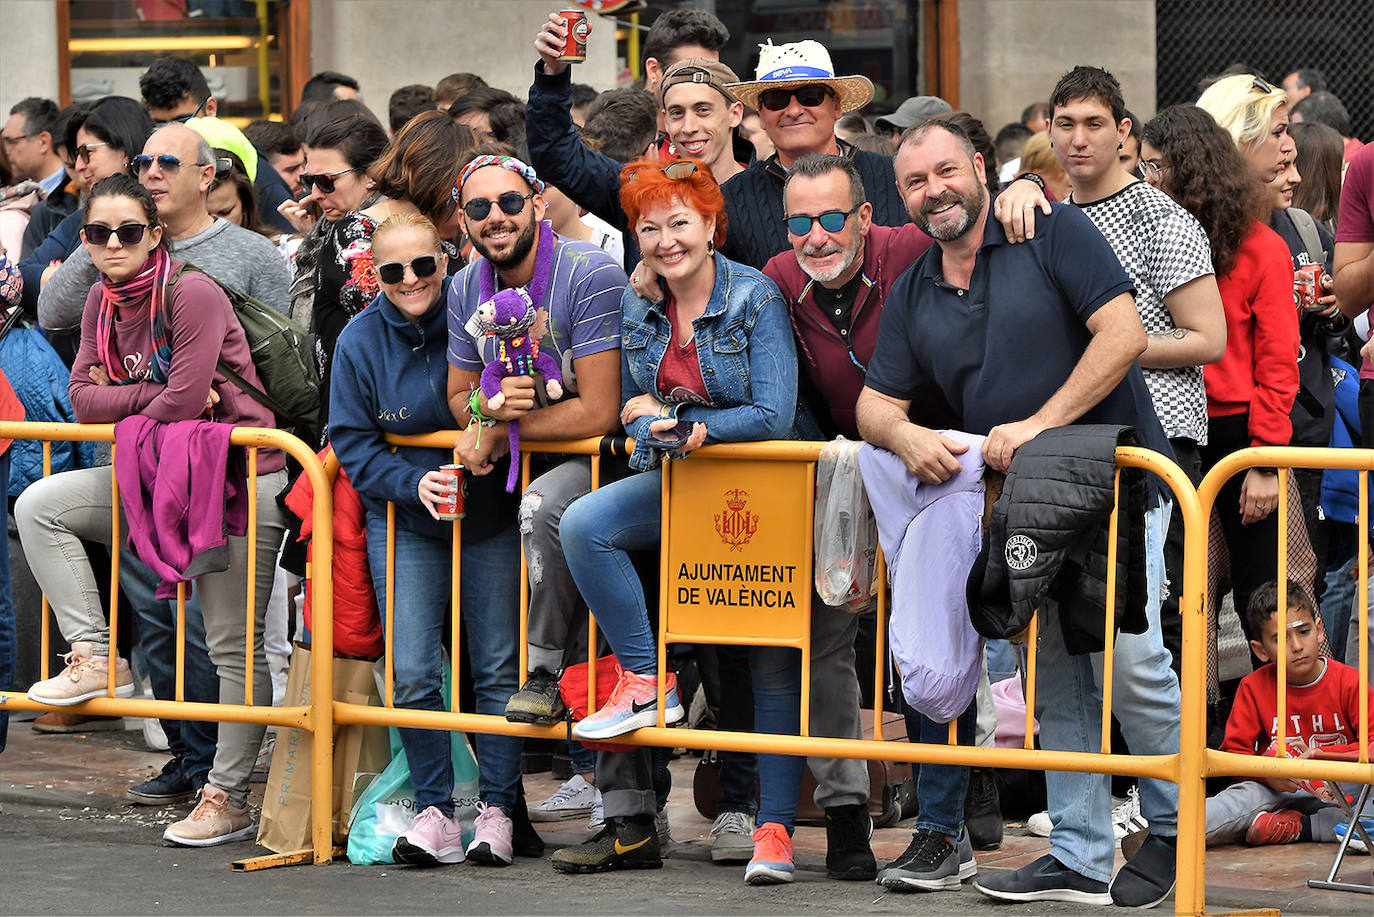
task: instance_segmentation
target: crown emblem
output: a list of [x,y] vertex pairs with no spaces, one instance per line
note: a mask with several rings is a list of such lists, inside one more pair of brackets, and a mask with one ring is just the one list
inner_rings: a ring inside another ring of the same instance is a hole
[[726,507],[725,511],[714,515],[715,529],[723,542],[728,545],[732,551],[742,551],[744,545],[750,541],[758,529],[758,514],[747,512],[748,492],[737,488],[724,492]]

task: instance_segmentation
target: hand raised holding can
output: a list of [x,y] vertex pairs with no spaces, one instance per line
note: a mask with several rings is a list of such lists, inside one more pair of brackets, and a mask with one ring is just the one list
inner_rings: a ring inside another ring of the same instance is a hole
[[591,23],[581,10],[562,10],[550,13],[535,39],[535,48],[543,63],[544,72],[549,75],[561,74],[570,63],[583,61],[586,57],[586,41],[591,29]]

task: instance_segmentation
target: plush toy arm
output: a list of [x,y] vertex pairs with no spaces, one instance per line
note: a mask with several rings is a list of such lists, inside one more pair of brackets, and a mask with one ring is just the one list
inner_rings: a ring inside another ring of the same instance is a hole
[[534,360],[534,369],[544,377],[546,392],[551,399],[558,399],[562,397],[563,391],[561,372],[558,361],[546,352],[541,351]]
[[502,363],[493,361],[484,368],[480,378],[480,388],[487,401],[487,406],[494,410],[500,408],[506,399],[501,391],[501,380],[506,376],[505,367]]

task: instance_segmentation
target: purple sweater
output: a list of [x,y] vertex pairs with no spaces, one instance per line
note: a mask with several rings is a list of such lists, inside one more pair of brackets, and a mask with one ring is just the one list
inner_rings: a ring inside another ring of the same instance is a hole
[[[112,423],[138,413],[163,423],[203,419],[206,400],[212,385],[220,398],[212,419],[228,425],[275,428],[273,412],[249,398],[215,369],[220,358],[251,384],[261,386],[242,328],[228,300],[212,279],[201,273],[188,270],[171,288],[171,361],[166,384],[153,381],[149,372],[153,345],[146,307],[120,308],[115,318],[112,352],[120,358],[131,379],[141,380],[122,385],[98,385],[90,380],[89,370],[98,364],[96,326],[101,300],[100,284],[93,285],[83,310],[81,342],[69,382],[69,392],[77,420],[83,423]],[[265,474],[285,467],[281,451],[264,449],[259,454],[258,472]],[[182,262],[172,261],[173,274]]]

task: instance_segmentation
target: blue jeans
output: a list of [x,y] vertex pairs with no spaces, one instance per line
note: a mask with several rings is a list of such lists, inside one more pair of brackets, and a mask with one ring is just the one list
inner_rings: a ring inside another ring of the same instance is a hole
[[[8,529],[8,486],[11,456],[7,449],[0,457],[0,691],[12,691],[15,670],[17,642],[16,622],[10,585],[10,563]],[[9,716],[8,711],[0,710],[0,754],[6,747]]]
[[[1114,653],[1113,708],[1132,753],[1141,755],[1177,754],[1179,747],[1180,688],[1161,638],[1160,609],[1164,578],[1163,545],[1171,504],[1167,503],[1146,513],[1147,631],[1142,634],[1117,633]],[[1065,650],[1056,604],[1048,600],[1040,611],[1037,704],[1042,749],[1097,752],[1101,735],[1102,654],[1070,655]],[[1062,864],[1094,880],[1110,881],[1114,854],[1109,779],[1107,775],[1046,771],[1052,851]],[[1155,836],[1174,836],[1177,832],[1177,786],[1167,781],[1140,780],[1141,811]]]
[[[176,650],[176,601],[156,600],[154,594],[160,580],[150,569],[136,558],[126,545],[120,548],[120,588],[138,617],[138,633],[154,698],[174,701],[176,684],[175,658]],[[197,589],[186,602],[185,698],[187,702],[219,703],[220,691],[217,670],[210,659]],[[172,753],[178,761],[185,779],[197,788],[204,785],[212,765],[217,744],[218,722],[160,720]]]
[[[611,483],[576,500],[565,510],[560,525],[560,538],[573,579],[623,668],[641,674],[657,675],[657,640],[651,628],[643,588],[627,552],[657,546],[661,537],[661,470],[653,470]],[[755,731],[795,735],[799,733],[801,659],[797,650],[774,647],[751,647]],[[758,759],[760,786],[759,822],[775,821],[792,830],[805,757],[760,755]]]
[[[914,828],[935,831],[950,838],[956,845],[962,829],[970,768],[966,766],[922,763],[917,766],[917,784],[918,818]],[[939,723],[913,709],[903,698],[902,706],[909,742],[939,745],[948,745],[948,723]],[[957,743],[966,746],[973,746],[977,717],[977,703],[975,699],[957,719]]]
[[[395,533],[394,702],[398,708],[443,710],[442,697],[444,630],[451,606],[451,542],[418,534],[398,526]],[[518,688],[519,540],[513,525],[486,539],[465,539],[462,548],[461,614],[466,625],[467,655],[476,695],[477,713],[503,716],[507,701]],[[419,812],[430,805],[452,815],[453,776],[450,732],[443,730],[401,729]],[[520,782],[520,737],[478,734],[474,738],[481,801],[512,811]],[[386,517],[367,514],[368,558],[380,607],[386,607]]]

